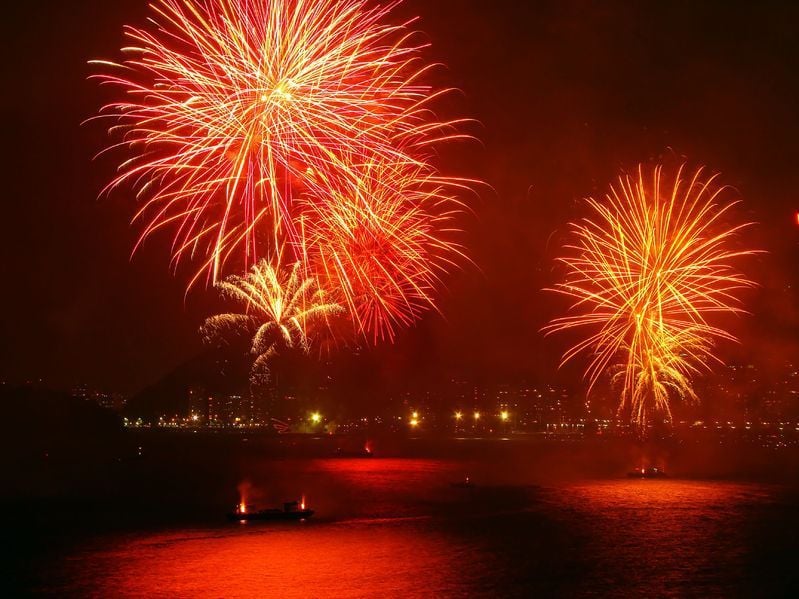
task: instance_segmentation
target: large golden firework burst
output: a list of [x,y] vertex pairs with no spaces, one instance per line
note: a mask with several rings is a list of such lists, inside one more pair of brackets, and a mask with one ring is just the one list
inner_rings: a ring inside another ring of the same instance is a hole
[[603,200],[587,199],[592,216],[571,225],[572,235],[559,262],[565,267],[565,278],[551,290],[573,299],[569,315],[554,319],[545,329],[546,334],[574,329],[583,332],[583,338],[563,355],[563,363],[585,353],[591,357],[585,373],[591,388],[606,371],[621,385],[620,411],[629,411],[634,422],[643,426],[658,412],[669,418],[671,397],[693,398],[692,377],[714,360],[713,347],[715,340],[735,340],[733,335],[712,322],[719,313],[741,313],[740,291],[754,284],[736,268],[737,259],[756,252],[735,247],[732,240],[751,223],[730,224],[731,210],[736,203],[723,200],[728,188],[717,184],[718,175],[706,176],[702,168],[687,177],[682,166],[669,181],[660,165],[650,170],[639,165],[637,176],[622,175]]
[[123,91],[124,97],[105,106],[100,114],[115,120],[111,130],[129,155],[108,187],[133,186],[143,204],[137,217],[145,219],[140,243],[158,229],[174,230],[172,253],[175,264],[183,258],[203,261],[192,283],[204,272],[214,283],[224,275],[227,261],[238,271],[298,241],[294,202],[311,191],[322,196],[331,185],[346,180],[357,185],[354,163],[374,160],[418,164],[426,174],[436,171],[430,163],[432,145],[465,136],[458,132],[462,119],[440,120],[433,109],[437,98],[451,90],[423,82],[433,65],[422,60],[425,45],[409,28],[414,20],[394,25],[386,21],[398,2],[374,3],[363,0],[155,0],[150,25],[143,28],[128,27],[124,62],[92,61],[102,72],[94,78]]

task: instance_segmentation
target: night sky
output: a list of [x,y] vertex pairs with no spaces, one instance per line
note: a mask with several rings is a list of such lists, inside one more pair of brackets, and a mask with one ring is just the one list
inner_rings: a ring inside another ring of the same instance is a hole
[[[389,379],[416,373],[466,373],[489,381],[524,376],[542,380],[574,376],[568,370],[556,375],[558,357],[569,341],[563,338],[543,339],[538,331],[565,301],[540,291],[556,278],[552,263],[568,221],[581,215],[580,198],[602,193],[622,169],[633,169],[638,162],[661,159],[670,164],[708,165],[744,199],[737,215],[758,222],[743,242],[770,252],[741,265],[762,286],[746,298],[753,315],[731,325],[744,343],[719,351],[724,358],[774,365],[799,358],[796,286],[798,227],[799,49],[799,5],[786,3],[678,2],[521,2],[517,0],[412,0],[396,13],[421,15],[420,27],[433,43],[429,58],[448,64],[441,77],[464,93],[451,101],[453,108],[480,121],[475,133],[483,140],[444,156],[448,171],[485,180],[491,186],[474,205],[475,218],[465,223],[471,255],[478,266],[453,275],[440,307],[445,317],[432,314],[378,355]],[[98,193],[113,173],[113,160],[92,158],[108,141],[102,123],[81,124],[110,96],[87,78],[91,58],[118,59],[124,23],[141,24],[148,12],[144,0],[16,2],[4,9],[3,24],[3,274],[0,377],[13,382],[42,378],[56,388],[82,382],[132,393],[202,350],[197,328],[217,303],[213,290],[197,288],[184,298],[186,270],[173,275],[168,268],[168,236],[156,238],[130,260],[137,231],[128,224],[136,206],[129,189],[98,199]]]

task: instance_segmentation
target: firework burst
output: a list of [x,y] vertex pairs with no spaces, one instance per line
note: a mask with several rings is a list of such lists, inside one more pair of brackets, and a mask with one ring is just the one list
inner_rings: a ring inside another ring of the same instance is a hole
[[365,164],[359,171],[358,183],[328,190],[327,201],[313,197],[304,208],[308,226],[304,231],[307,240],[303,252],[309,265],[323,286],[345,307],[359,335],[374,342],[382,339],[393,340],[397,330],[415,321],[422,312],[435,307],[436,292],[441,286],[441,274],[465,259],[462,249],[453,239],[457,232],[454,221],[463,208],[453,193],[456,187],[468,185],[426,174],[419,165]]
[[591,358],[585,374],[592,387],[605,371],[622,387],[620,411],[630,410],[633,421],[643,426],[657,412],[670,416],[669,402],[672,397],[693,398],[692,377],[716,359],[711,350],[716,340],[734,340],[733,335],[710,322],[713,316],[722,313],[742,313],[738,292],[754,284],[735,268],[736,259],[756,252],[731,248],[731,241],[750,224],[729,225],[726,221],[734,204],[722,200],[726,188],[717,184],[717,176],[706,177],[701,169],[686,179],[681,166],[671,182],[665,181],[660,165],[648,173],[640,166],[636,177],[622,176],[603,201],[588,199],[594,217],[572,224],[572,242],[566,246],[568,255],[559,259],[566,271],[565,280],[552,290],[573,299],[570,315],[553,320],[544,330],[549,333],[574,329],[584,332],[584,338],[564,354],[563,363],[587,352]]
[[123,136],[118,144],[131,153],[108,188],[131,184],[143,204],[137,217],[145,221],[139,243],[161,228],[174,229],[172,252],[174,265],[186,258],[201,260],[202,266],[192,283],[204,273],[215,283],[229,260],[244,269],[257,262],[261,254],[271,255],[301,242],[293,207],[299,196],[320,197],[343,180],[358,185],[350,158],[425,165],[429,147],[438,142],[459,137],[459,121],[439,121],[431,106],[446,91],[421,82],[432,66],[421,61],[422,43],[415,42],[408,22],[397,26],[383,23],[398,2],[371,7],[363,0],[156,0],[149,29],[126,28],[130,46],[122,50],[129,58],[121,63],[95,61],[106,73],[95,78],[122,89],[126,99],[106,105],[101,113],[117,120],[110,132]]
[[324,323],[329,317],[342,309],[339,305],[327,301],[324,293],[318,286],[315,279],[307,276],[299,262],[295,263],[289,268],[276,267],[261,259],[245,276],[231,276],[218,285],[223,295],[242,305],[244,313],[228,313],[216,315],[206,320],[201,331],[207,341],[223,338],[230,332],[253,332],[250,352],[255,357],[252,372],[253,383],[268,375],[268,362],[277,352],[280,347],[297,348],[307,352],[309,348],[309,330]]

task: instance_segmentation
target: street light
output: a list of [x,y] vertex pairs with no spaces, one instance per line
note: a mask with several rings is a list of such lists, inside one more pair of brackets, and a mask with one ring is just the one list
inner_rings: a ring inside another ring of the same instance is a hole
[[500,414],[500,417],[503,422],[507,422],[509,418],[509,414],[507,410],[503,410]]
[[315,412],[311,414],[311,420],[314,424],[318,424],[321,420],[321,415],[319,412]]
[[454,415],[454,418],[458,421],[462,420],[463,416],[462,412],[460,411],[456,411]]
[[481,416],[480,412],[479,411],[475,411],[474,414],[474,418],[475,420],[479,420]]

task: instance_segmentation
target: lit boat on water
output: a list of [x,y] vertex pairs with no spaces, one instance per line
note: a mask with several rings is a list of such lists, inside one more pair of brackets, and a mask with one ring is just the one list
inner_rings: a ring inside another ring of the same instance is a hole
[[466,476],[463,480],[455,482],[450,483],[450,486],[454,488],[474,488],[475,484],[471,480],[469,476]]
[[370,442],[366,442],[362,449],[350,450],[340,447],[336,448],[335,453],[335,457],[348,458],[370,458],[374,457],[373,451]]
[[627,477],[631,478],[648,479],[655,479],[666,478],[668,475],[662,470],[656,467],[646,467],[648,468],[641,467],[627,473]]
[[314,514],[314,510],[307,508],[304,500],[300,502],[294,501],[284,503],[283,509],[275,508],[258,510],[254,506],[243,503],[237,505],[235,510],[227,515],[230,520],[247,521],[295,521],[308,519]]

